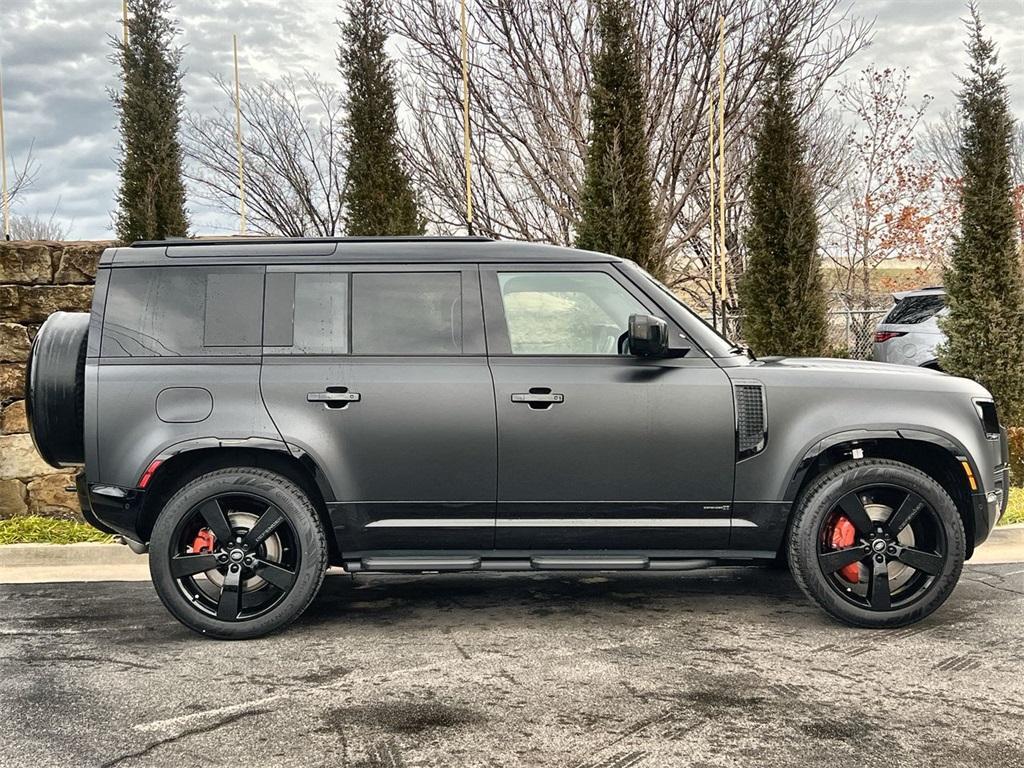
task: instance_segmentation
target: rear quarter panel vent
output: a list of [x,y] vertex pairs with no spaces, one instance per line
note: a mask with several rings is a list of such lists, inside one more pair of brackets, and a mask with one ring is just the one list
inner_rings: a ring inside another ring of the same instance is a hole
[[734,385],[737,443],[737,460],[741,460],[757,454],[764,450],[767,442],[768,427],[766,403],[764,387],[760,382],[750,381],[736,381]]

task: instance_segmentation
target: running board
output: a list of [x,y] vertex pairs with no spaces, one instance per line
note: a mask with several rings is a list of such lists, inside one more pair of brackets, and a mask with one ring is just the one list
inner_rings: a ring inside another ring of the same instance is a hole
[[649,558],[641,556],[535,556],[530,558],[532,568],[540,570],[635,570],[648,568]]
[[715,566],[718,561],[711,559],[691,559],[649,558],[645,556],[619,555],[538,555],[529,557],[503,558],[482,558],[473,556],[455,557],[425,557],[375,556],[345,562],[345,570],[350,573],[360,572],[405,573],[444,572],[481,570],[488,571],[520,571],[543,570],[581,571],[594,570],[649,570],[670,571],[693,570]]
[[[479,569],[481,561],[479,557],[371,557],[363,560],[354,570],[422,572],[427,571],[459,571]],[[354,563],[346,563],[346,570],[352,571]]]

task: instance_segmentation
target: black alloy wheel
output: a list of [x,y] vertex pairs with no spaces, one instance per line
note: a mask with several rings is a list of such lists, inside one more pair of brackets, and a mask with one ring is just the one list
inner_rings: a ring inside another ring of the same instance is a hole
[[150,571],[159,597],[174,617],[196,632],[224,639],[256,638],[286,626],[303,612],[318,592],[326,571],[328,554],[324,529],[310,499],[294,481],[276,473],[252,467],[236,467],[209,472],[184,484],[167,502],[156,521],[150,541]]
[[[828,515],[824,516],[819,527],[818,563],[830,586],[851,605],[876,611],[886,611],[907,607],[926,595],[936,577],[944,571],[949,557],[947,539],[942,521],[931,507],[916,492],[891,485],[874,485],[851,491],[839,499]],[[847,521],[853,530],[854,543],[838,547],[834,535],[837,525]]]
[[864,459],[839,463],[811,482],[797,503],[790,528],[788,554],[790,569],[799,587],[830,615],[854,626],[881,628],[902,626],[920,620],[938,608],[951,594],[961,573],[966,554],[966,540],[962,516],[949,494],[936,480],[913,466],[887,459]]
[[240,621],[254,618],[270,610],[285,597],[295,584],[301,551],[295,531],[277,506],[262,497],[248,493],[229,493],[206,499],[192,509],[178,524],[170,568],[180,590],[195,606],[222,621]]

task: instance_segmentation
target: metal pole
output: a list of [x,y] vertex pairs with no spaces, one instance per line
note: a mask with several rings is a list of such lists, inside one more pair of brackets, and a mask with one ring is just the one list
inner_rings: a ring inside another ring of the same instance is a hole
[[239,195],[240,201],[239,209],[240,225],[240,235],[246,235],[246,215],[244,169],[240,107],[240,88],[237,41],[237,35],[233,34],[234,83],[236,123],[236,141]]
[[709,143],[709,220],[711,236],[710,241],[711,282],[710,298],[711,304],[712,327],[717,327],[717,288],[716,265],[717,259],[715,214],[716,196],[715,161],[715,111],[714,94],[709,91]]
[[471,161],[470,124],[470,104],[468,62],[468,33],[466,0],[461,0],[461,37],[460,46],[462,73],[463,99],[464,165],[465,169],[467,230],[469,235],[473,235],[472,182]]
[[7,183],[7,169],[3,102],[2,65],[0,63],[0,185],[2,192],[3,235],[4,239],[10,239],[10,224],[9,195]]
[[725,306],[728,295],[727,278],[726,209],[725,146],[725,19],[723,14],[719,20],[719,134],[718,138],[719,146],[719,167],[718,172],[720,249],[721,265],[720,275],[721,283],[721,297],[723,308],[723,334],[726,330],[724,326]]
[[123,44],[127,45],[129,41],[128,22],[128,13],[127,0],[122,0],[122,14],[123,36]]

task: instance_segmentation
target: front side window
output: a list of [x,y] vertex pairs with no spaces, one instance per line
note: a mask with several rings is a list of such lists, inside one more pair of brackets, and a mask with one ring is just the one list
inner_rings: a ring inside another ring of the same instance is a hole
[[158,268],[112,268],[104,314],[101,355],[111,357],[149,357],[258,354],[262,330],[263,269],[258,267],[186,267]]
[[603,272],[508,272],[497,274],[512,352],[519,355],[618,355],[620,337],[628,330],[629,315],[646,313],[647,309],[609,275]]

